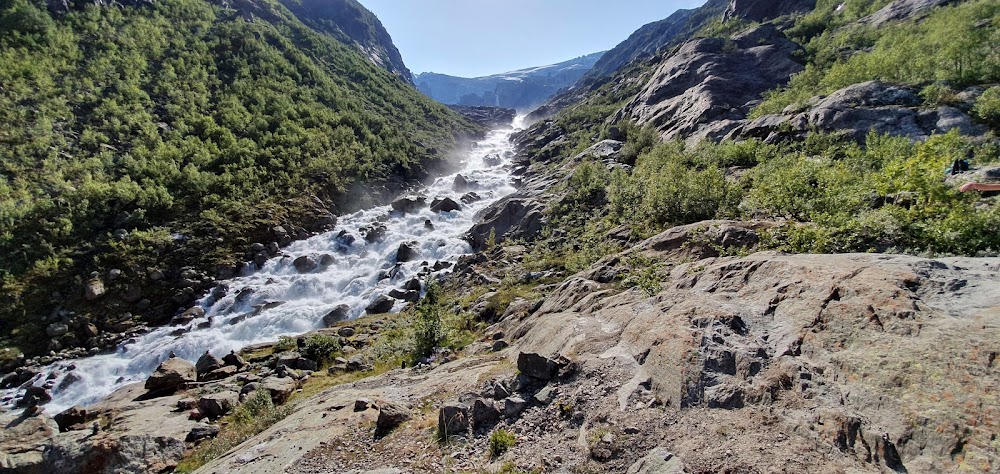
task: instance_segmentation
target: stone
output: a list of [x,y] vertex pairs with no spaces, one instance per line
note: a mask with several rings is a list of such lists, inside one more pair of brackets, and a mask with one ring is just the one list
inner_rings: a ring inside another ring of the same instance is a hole
[[645,456],[637,461],[628,468],[625,474],[685,474],[686,472],[682,461],[671,453],[667,448],[659,447],[652,450]]
[[417,260],[420,254],[419,244],[414,241],[408,241],[400,244],[397,250],[396,257],[396,262],[407,262]]
[[469,428],[470,420],[468,407],[460,404],[447,404],[440,408],[438,419],[438,431],[443,438],[467,432]]
[[498,352],[505,349],[509,347],[509,343],[503,340],[495,340],[492,346],[492,351],[497,352]]
[[200,306],[195,306],[186,310],[179,315],[175,316],[171,321],[171,324],[176,325],[184,325],[189,323],[196,319],[204,317],[206,313],[204,309]]
[[282,378],[271,376],[261,379],[259,389],[268,391],[271,396],[272,400],[275,404],[281,404],[285,402],[298,387],[297,382],[291,378]]
[[384,224],[378,223],[373,223],[373,224],[363,227],[360,230],[364,237],[367,243],[371,243],[380,242],[384,239],[388,229]]
[[73,427],[80,429],[85,429],[84,424],[96,419],[96,414],[91,413],[87,410],[79,406],[74,406],[57,414],[53,417],[61,432],[69,431]]
[[329,328],[339,323],[350,319],[352,310],[349,305],[342,304],[337,306],[323,317],[323,322],[324,326]]
[[527,402],[523,398],[516,396],[512,396],[504,399],[504,415],[509,418],[518,416],[527,408]]
[[354,412],[359,412],[368,410],[372,405],[370,401],[366,399],[359,399],[355,401],[354,408]]
[[354,355],[347,361],[346,366],[347,370],[353,372],[363,371],[367,371],[371,369],[370,363],[369,365],[363,356],[359,355]]
[[431,211],[436,212],[447,212],[458,211],[462,209],[461,205],[452,199],[447,197],[435,199],[431,206]]
[[385,295],[381,295],[375,299],[372,303],[367,306],[365,310],[367,314],[382,314],[390,312],[395,304],[395,300]]
[[315,371],[317,368],[317,362],[308,358],[304,357],[300,352],[290,351],[279,354],[278,355],[275,362],[275,368],[278,369],[285,367],[295,370],[308,370]]
[[472,183],[466,178],[460,174],[455,177],[453,184],[453,190],[456,192],[464,192],[468,190],[472,187]]
[[501,382],[497,382],[493,384],[493,398],[496,400],[503,400],[511,396],[512,394],[511,390],[507,386]]
[[723,22],[729,22],[735,20],[743,20],[749,22],[763,22],[787,15],[811,11],[816,5],[816,0],[770,0],[766,1],[756,0],[730,0],[729,6],[723,14]]
[[375,438],[382,438],[386,436],[397,427],[401,424],[411,419],[412,415],[409,409],[400,404],[384,401],[380,401],[377,405],[379,410],[379,414],[376,421]]
[[546,386],[537,392],[533,397],[536,402],[542,405],[549,405],[554,401],[556,396],[558,392],[554,387],[550,386]]
[[171,393],[180,387],[188,383],[194,383],[197,379],[197,373],[195,365],[181,358],[173,357],[161,363],[153,373],[146,381],[144,387],[150,392],[156,394],[161,394]]
[[220,427],[217,425],[211,425],[200,423],[192,427],[185,440],[188,442],[197,442],[216,437],[220,431]]
[[302,273],[309,273],[315,270],[319,267],[319,264],[313,256],[307,255],[298,257],[293,261],[293,265],[297,272]]
[[225,365],[234,367],[238,370],[241,370],[248,365],[246,361],[239,355],[232,350],[230,353],[223,357],[223,361]]
[[226,391],[218,393],[204,396],[199,399],[198,404],[198,408],[201,414],[210,418],[218,418],[227,414],[235,407],[238,402],[238,393],[230,391]]
[[408,291],[421,291],[422,287],[420,280],[417,278],[412,278],[406,282],[403,288]]
[[221,380],[234,376],[238,373],[238,370],[235,366],[227,365],[211,371],[203,375],[199,376],[200,381],[207,382]]
[[522,352],[518,354],[517,365],[517,369],[523,374],[535,378],[543,380],[550,380],[556,376],[560,366],[553,360],[535,353],[528,353]]
[[469,192],[460,197],[460,201],[464,204],[471,204],[480,201],[484,199],[478,194],[474,192]]
[[356,331],[354,327],[346,326],[338,329],[338,336],[348,338],[354,336]]
[[69,332],[69,328],[66,324],[60,323],[51,323],[46,329],[46,334],[51,337],[61,337]]
[[334,256],[328,254],[324,254],[320,256],[319,265],[324,268],[331,266],[337,262]]
[[508,240],[518,240],[531,241],[541,233],[545,223],[544,214],[545,205],[536,199],[521,197],[514,195],[504,198],[488,207],[483,213],[483,215],[467,234],[466,238],[477,252],[483,250],[490,235],[494,236],[495,243],[499,244]]
[[500,421],[501,417],[501,413],[495,402],[491,400],[487,400],[477,399],[473,404],[471,414],[472,425],[474,429],[490,429]]
[[197,374],[199,378],[208,373],[216,370],[220,368],[224,365],[224,361],[214,356],[207,350],[198,360],[195,365]]
[[90,281],[85,285],[84,290],[84,298],[88,301],[92,301],[96,300],[100,298],[105,294],[106,290],[103,282],[99,279],[95,279]]

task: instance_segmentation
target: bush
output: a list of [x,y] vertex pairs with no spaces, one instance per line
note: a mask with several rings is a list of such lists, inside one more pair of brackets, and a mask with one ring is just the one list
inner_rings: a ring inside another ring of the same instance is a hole
[[413,355],[414,360],[432,356],[437,348],[445,346],[446,334],[442,320],[442,311],[439,300],[440,286],[433,281],[426,284],[426,293],[416,309],[416,319],[414,326],[415,349]]
[[1000,86],[993,86],[985,91],[979,98],[972,110],[976,117],[996,130],[1000,130]]
[[342,349],[337,339],[327,335],[321,334],[315,334],[306,339],[303,354],[306,358],[314,360],[321,364],[330,362],[336,354]]
[[489,440],[489,449],[491,454],[494,458],[499,457],[512,448],[516,443],[516,438],[514,434],[506,429],[501,428],[491,433]]

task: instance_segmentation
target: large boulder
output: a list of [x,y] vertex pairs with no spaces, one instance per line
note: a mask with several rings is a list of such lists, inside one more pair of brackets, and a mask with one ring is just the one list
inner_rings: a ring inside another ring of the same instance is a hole
[[87,283],[84,288],[84,298],[88,301],[93,301],[102,297],[106,292],[105,286],[102,280],[98,279],[94,279]]
[[195,365],[197,374],[200,379],[205,375],[224,366],[225,362],[221,359],[213,355],[207,350],[198,360]]
[[376,422],[375,438],[381,438],[386,436],[399,425],[411,419],[412,415],[409,409],[400,404],[383,401],[378,402],[379,413]]
[[517,367],[521,374],[544,380],[549,380],[553,378],[557,375],[559,368],[559,364],[554,360],[536,353],[528,353],[522,352],[518,354]]
[[492,205],[484,211],[483,215],[467,234],[467,239],[476,251],[484,249],[489,236],[493,233],[496,244],[508,240],[521,240],[530,241],[540,234],[545,222],[544,215],[544,204],[540,201],[532,198],[516,196],[509,196]]
[[270,394],[272,401],[276,404],[282,404],[298,389],[298,385],[296,381],[289,377],[280,378],[271,376],[273,377],[267,377],[260,381],[258,390],[265,390]]
[[184,385],[188,383],[192,383],[197,381],[197,371],[195,365],[183,359],[176,357],[171,357],[159,365],[152,375],[146,380],[144,388],[154,394],[172,392]]
[[302,273],[308,273],[313,271],[317,269],[320,265],[318,261],[314,257],[310,255],[297,257],[293,262],[293,265],[297,272]]
[[438,432],[444,437],[464,433],[469,430],[470,422],[469,410],[467,406],[460,404],[448,404],[439,409],[438,424]]

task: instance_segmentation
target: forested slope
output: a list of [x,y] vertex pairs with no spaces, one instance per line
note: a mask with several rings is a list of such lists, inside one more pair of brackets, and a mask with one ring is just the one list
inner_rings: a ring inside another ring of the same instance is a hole
[[[226,276],[255,237],[276,238],[267,232],[282,223],[293,237],[314,220],[329,223],[328,206],[339,201],[352,183],[418,178],[457,144],[457,137],[476,133],[474,126],[362,57],[355,49],[306,27],[283,7],[267,0],[237,1],[162,0],[143,5],[43,4],[25,0],[4,0],[0,5],[0,319],[5,340],[35,351],[70,345],[96,347],[110,342],[101,335],[167,317],[217,276]],[[72,310],[70,333],[51,339],[37,337],[51,320],[65,319]],[[197,272],[180,278],[186,266]]]

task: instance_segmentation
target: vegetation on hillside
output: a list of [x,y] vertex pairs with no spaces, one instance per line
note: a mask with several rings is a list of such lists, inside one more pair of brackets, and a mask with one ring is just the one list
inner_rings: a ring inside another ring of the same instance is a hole
[[[633,239],[648,237],[671,227],[712,219],[772,220],[785,223],[763,234],[763,247],[794,252],[899,252],[940,255],[994,255],[1000,252],[1000,205],[977,194],[958,193],[955,183],[946,182],[945,170],[956,160],[971,157],[972,166],[979,167],[1000,161],[1000,149],[995,140],[961,136],[955,131],[920,142],[872,134],[862,144],[814,131],[803,141],[766,144],[756,140],[689,145],[682,142],[655,143],[655,132],[613,120],[614,112],[626,103],[635,84],[620,77],[606,88],[555,117],[554,124],[564,131],[572,146],[562,149],[561,157],[575,156],[599,139],[626,137],[617,161],[634,167],[608,167],[605,163],[585,160],[574,168],[560,188],[560,200],[551,207],[542,242],[535,246],[534,267],[581,270],[605,255],[622,250],[623,243],[606,237],[615,229],[625,225]],[[982,122],[996,128],[1000,114],[1000,87],[990,86],[1000,79],[1000,6],[988,1],[971,1],[936,10],[925,19],[874,28],[852,23],[882,7],[887,2],[865,0],[845,2],[820,2],[815,12],[800,17],[787,33],[807,45],[807,68],[786,87],[774,90],[754,112],[758,115],[775,112],[854,83],[875,80],[918,86],[929,108],[952,103],[958,87],[977,85],[986,89],[969,113]],[[731,33],[726,27],[702,30]]]
[[[256,232],[284,222],[297,222],[319,207],[336,201],[353,182],[416,177],[456,142],[456,135],[474,132],[473,126],[374,65],[351,48],[306,27],[276,3],[236,4],[255,11],[239,11],[196,0],[162,0],[148,7],[89,6],[54,17],[32,0],[0,0],[0,283],[0,333],[15,335],[9,343],[38,342],[39,320],[58,304],[72,307],[98,322],[108,314],[132,310],[126,303],[83,304],[81,287],[90,272],[121,268],[130,279],[143,278],[147,269],[232,264],[236,250],[244,251]],[[126,237],[112,235],[118,228],[128,232]]]

